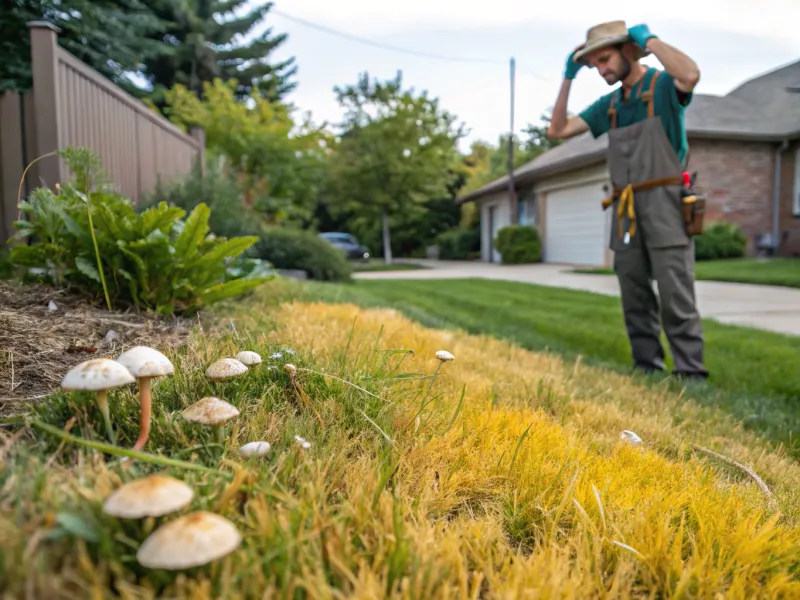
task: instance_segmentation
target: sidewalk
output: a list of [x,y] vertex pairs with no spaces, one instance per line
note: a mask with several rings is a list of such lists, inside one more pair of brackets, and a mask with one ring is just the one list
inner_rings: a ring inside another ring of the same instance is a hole
[[[719,322],[762,329],[787,334],[800,335],[800,290],[782,287],[706,281],[697,281],[696,288],[698,307],[702,317],[713,319]],[[358,279],[438,279],[471,278],[511,281],[586,291],[608,295],[619,296],[619,287],[615,276],[572,273],[570,266],[546,264],[515,266],[504,266],[491,263],[419,260],[399,260],[396,262],[410,262],[424,265],[430,268],[420,270],[358,273],[354,276]]]

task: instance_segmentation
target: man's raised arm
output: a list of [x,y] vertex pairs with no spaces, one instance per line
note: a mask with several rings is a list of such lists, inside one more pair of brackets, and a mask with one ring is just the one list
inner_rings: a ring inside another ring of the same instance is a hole
[[586,122],[578,116],[567,117],[567,109],[570,89],[572,81],[583,65],[574,61],[574,50],[568,58],[564,74],[564,79],[552,113],[551,122],[546,133],[549,140],[570,138],[585,132],[589,129]]
[[700,78],[700,72],[696,63],[686,54],[674,47],[660,40],[656,35],[652,33],[647,25],[641,24],[629,28],[629,35],[632,41],[643,49],[651,51],[664,67],[664,68],[674,79],[676,88],[682,92],[692,93]]

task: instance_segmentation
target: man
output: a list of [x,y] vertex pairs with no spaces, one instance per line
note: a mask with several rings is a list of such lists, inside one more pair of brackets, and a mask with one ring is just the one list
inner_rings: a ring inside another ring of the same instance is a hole
[[[699,78],[698,66],[687,55],[662,41],[645,24],[627,28],[623,20],[597,25],[587,32],[587,40],[568,57],[563,81],[547,134],[552,139],[568,138],[590,131],[595,138],[605,133],[609,135],[608,162],[614,191],[602,207],[613,206],[610,247],[614,252],[614,268],[620,284],[622,308],[635,367],[648,373],[665,370],[663,347],[660,342],[659,303],[652,287],[652,279],[657,282],[661,305],[660,313],[675,365],[675,376],[705,379],[708,375],[703,360],[704,340],[694,292],[694,248],[683,215],[682,175],[688,159],[688,144],[684,124],[684,112]],[[596,101],[577,116],[567,118],[567,104],[572,81],[584,66],[595,68],[610,86],[622,84]],[[645,67],[638,60],[651,53],[657,57],[666,70]]]

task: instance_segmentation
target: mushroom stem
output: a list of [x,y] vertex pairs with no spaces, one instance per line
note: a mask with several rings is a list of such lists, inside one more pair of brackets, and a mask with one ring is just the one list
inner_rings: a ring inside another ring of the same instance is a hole
[[224,431],[223,433],[224,424],[214,426],[214,432],[215,442],[221,445],[224,445]]
[[132,449],[135,450],[140,450],[144,448],[149,436],[151,416],[151,393],[150,389],[151,377],[142,377],[139,379],[141,412],[140,421],[140,430],[138,439]]
[[108,401],[107,396],[107,390],[98,390],[97,395],[97,404],[103,416],[108,437],[112,443],[116,443],[116,439],[111,425]]

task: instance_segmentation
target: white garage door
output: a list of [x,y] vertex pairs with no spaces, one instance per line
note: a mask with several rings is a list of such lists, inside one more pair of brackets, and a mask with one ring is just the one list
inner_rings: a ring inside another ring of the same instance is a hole
[[595,183],[554,190],[547,193],[545,246],[544,251],[545,262],[603,266],[607,237],[606,224],[608,217],[607,211],[602,211],[601,202],[605,195],[602,183]]

